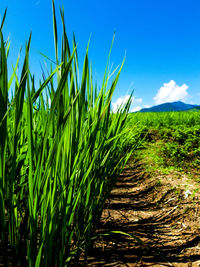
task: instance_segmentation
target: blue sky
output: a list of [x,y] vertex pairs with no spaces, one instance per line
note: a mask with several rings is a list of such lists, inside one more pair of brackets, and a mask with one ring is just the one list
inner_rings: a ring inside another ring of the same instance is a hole
[[[134,88],[134,97],[131,110],[141,107],[150,106],[168,101],[183,100],[188,103],[200,104],[200,0],[145,0],[101,1],[81,0],[73,1],[55,0],[59,33],[61,37],[61,22],[58,8],[64,4],[66,25],[70,41],[74,31],[78,44],[78,49],[81,66],[83,63],[83,59],[88,41],[91,34],[91,39],[89,51],[89,57],[93,65],[93,74],[99,85],[102,80],[110,46],[114,31],[116,35],[111,57],[111,63],[115,67],[121,63],[126,52],[126,59],[113,100],[114,107],[129,95]],[[8,8],[7,17],[3,31],[5,38],[10,34],[11,46],[9,62],[15,64],[20,46],[24,46],[31,29],[33,33],[31,47],[31,71],[38,74],[40,70],[40,62],[43,63],[43,59],[33,50],[36,49],[54,59],[54,46],[52,20],[52,9],[50,0],[31,0],[27,1],[1,0],[0,10],[1,18],[6,7]]]

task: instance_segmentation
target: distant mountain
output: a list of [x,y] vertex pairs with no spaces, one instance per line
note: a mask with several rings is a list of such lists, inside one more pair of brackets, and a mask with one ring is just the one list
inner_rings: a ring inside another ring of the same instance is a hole
[[178,111],[182,111],[194,109],[200,109],[200,106],[198,105],[193,105],[184,103],[180,101],[178,101],[176,102],[166,103],[158,105],[148,108],[144,108],[139,111],[140,112],[161,112]]

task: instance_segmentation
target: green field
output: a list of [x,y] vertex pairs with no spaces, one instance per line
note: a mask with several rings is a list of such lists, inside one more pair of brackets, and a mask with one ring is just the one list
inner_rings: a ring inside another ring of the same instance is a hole
[[89,59],[89,46],[86,52],[80,82],[79,81],[79,66],[76,42],[74,36],[71,46],[67,37],[64,19],[64,13],[61,9],[61,18],[63,26],[62,47],[58,48],[57,24],[53,5],[53,17],[56,64],[52,64],[49,70],[41,73],[40,85],[36,88],[35,77],[29,65],[29,58],[31,42],[31,34],[26,45],[26,51],[21,72],[17,74],[19,63],[18,58],[11,74],[8,78],[8,61],[10,44],[3,35],[4,18],[0,30],[0,182],[0,262],[6,266],[53,266],[78,265],[80,258],[86,259],[93,245],[105,202],[115,184],[117,178],[122,171],[128,160],[145,147],[149,143],[157,145],[151,148],[157,160],[157,164],[167,171],[173,168],[189,172],[193,178],[199,181],[196,171],[200,165],[200,112],[157,113],[153,114],[128,114],[132,98],[114,114],[111,109],[112,97],[118,81],[123,64],[115,72],[115,77],[110,84],[108,62],[102,84],[97,86],[93,80],[92,69]]
[[159,145],[153,149],[157,151],[157,158],[159,158],[160,164],[164,167],[172,167],[182,169],[186,171],[191,168],[194,169],[199,170],[200,162],[200,111],[189,111],[187,112],[183,111],[181,112],[172,112],[150,113],[141,113],[129,114],[127,122],[128,126],[134,125],[133,126],[137,125],[137,127],[141,129],[141,138],[144,138],[143,146],[144,145],[149,143]]

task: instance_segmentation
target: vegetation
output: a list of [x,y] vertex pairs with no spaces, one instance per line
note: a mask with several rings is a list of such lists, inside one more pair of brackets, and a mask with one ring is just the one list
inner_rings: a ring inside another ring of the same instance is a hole
[[55,50],[56,61],[54,71],[52,64],[46,75],[42,70],[42,79],[38,88],[36,88],[35,79],[29,66],[29,55],[31,43],[31,33],[27,44],[21,74],[17,76],[17,69],[19,65],[19,57],[11,75],[8,79],[8,69],[9,41],[5,41],[3,34],[3,27],[6,15],[6,11],[0,28],[0,170],[0,259],[6,267],[9,264],[20,266],[61,266],[78,264],[80,257],[86,259],[95,239],[95,233],[99,223],[105,202],[111,191],[120,173],[136,147],[141,147],[150,144],[157,144],[152,149],[152,154],[157,163],[167,168],[172,167],[186,169],[199,166],[200,158],[200,112],[140,113],[128,115],[131,99],[114,114],[111,110],[111,100],[120,75],[123,63],[119,69],[115,71],[116,75],[109,87],[108,79],[110,75],[107,64],[102,84],[99,90],[92,77],[92,68],[89,62],[88,47],[86,52],[81,79],[79,84],[79,64],[75,37],[73,37],[72,48],[70,47],[65,28],[64,11],[60,10],[63,29],[61,52],[59,54],[57,30],[54,2],[52,0]]
[[[16,266],[63,266],[69,264],[72,260],[75,265],[82,254],[86,258],[93,241],[94,233],[100,219],[104,203],[118,175],[131,154],[132,148],[127,147],[128,130],[125,125],[131,99],[115,115],[111,111],[111,101],[123,64],[123,62],[109,88],[108,83],[109,74],[107,65],[102,85],[99,91],[92,79],[92,69],[89,63],[87,47],[83,68],[81,83],[78,78],[79,68],[76,41],[74,36],[71,50],[67,37],[64,19],[64,11],[60,10],[63,28],[62,45],[59,61],[58,40],[54,3],[52,1],[56,63],[55,71],[52,66],[47,79],[44,73],[39,88],[36,88],[34,76],[31,72],[29,66],[29,54],[31,42],[31,34],[26,45],[26,51],[20,78],[16,72],[19,62],[19,58],[9,80],[8,77],[8,66],[9,42],[5,42],[2,32],[6,11],[0,29],[0,170],[0,249],[3,262],[5,266],[11,263]],[[9,93],[14,83],[13,95],[10,100]],[[135,137],[132,133],[132,142]]]
[[129,126],[137,124],[138,128],[141,128],[141,135],[144,139],[143,146],[149,146],[148,153],[152,155],[157,163],[157,167],[163,167],[163,170],[169,169],[173,169],[182,170],[189,173],[195,174],[199,170],[200,156],[200,112],[196,111],[189,111],[187,112],[184,111],[180,112],[152,113],[141,113],[129,114],[128,121]]
[[141,113],[135,113],[129,114],[128,123],[129,125],[133,125],[137,124],[143,127],[150,128],[154,128],[158,129],[165,128],[169,128],[172,126],[178,126],[182,125],[183,126],[189,127],[200,124],[200,112],[196,111],[184,111],[182,112],[161,112]]

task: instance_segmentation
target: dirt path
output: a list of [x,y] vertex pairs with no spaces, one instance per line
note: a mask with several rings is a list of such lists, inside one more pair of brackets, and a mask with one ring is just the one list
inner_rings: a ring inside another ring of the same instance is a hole
[[199,186],[196,182],[192,181],[184,174],[177,172],[166,174],[150,173],[145,167],[145,163],[138,159],[137,162],[132,162],[125,170],[119,178],[115,187],[112,191],[103,211],[99,232],[110,231],[122,231],[134,235],[143,242],[123,235],[116,234],[102,237],[96,241],[94,249],[89,257],[87,266],[184,266],[200,266],[200,193],[196,192]]

